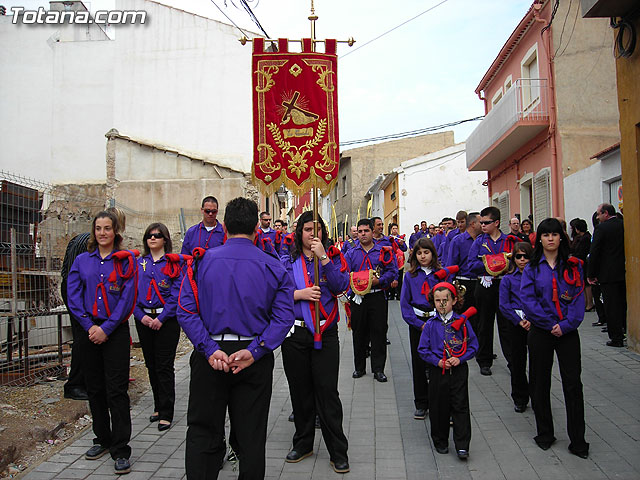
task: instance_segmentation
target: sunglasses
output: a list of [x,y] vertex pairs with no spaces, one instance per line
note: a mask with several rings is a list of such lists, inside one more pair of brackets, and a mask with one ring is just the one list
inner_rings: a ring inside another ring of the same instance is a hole
[[208,215],[212,214],[216,214],[218,213],[218,209],[203,209],[204,213]]
[[147,238],[162,239],[164,239],[164,235],[161,233],[150,233]]
[[497,220],[492,220],[494,221],[480,221],[481,226],[482,225],[486,225],[485,226],[495,222]]
[[519,260],[524,259],[529,259],[529,256],[526,254],[517,254],[516,253],[515,258]]

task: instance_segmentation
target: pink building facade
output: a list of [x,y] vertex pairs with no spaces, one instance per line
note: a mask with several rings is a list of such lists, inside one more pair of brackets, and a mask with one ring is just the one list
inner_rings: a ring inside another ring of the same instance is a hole
[[467,140],[467,165],[470,171],[488,171],[488,187],[490,204],[500,207],[503,228],[507,228],[508,218],[519,212],[522,218],[532,215],[536,224],[547,216],[563,216],[562,185],[562,153],[558,147],[559,137],[555,124],[555,106],[552,63],[549,56],[551,39],[550,29],[544,29],[549,20],[551,9],[549,4],[535,2],[513,32],[476,88],[476,92],[485,105],[485,118]]
[[[552,12],[555,2],[548,0],[535,0],[507,40],[475,89],[485,108],[485,117],[467,140],[467,168],[473,171],[486,171],[490,204],[499,207],[503,220],[518,214],[523,218],[532,215],[535,225],[548,216],[588,219],[599,203],[608,199],[585,198],[584,192],[608,190],[593,165],[599,161],[593,154],[619,142],[619,136],[614,57],[609,25],[605,19],[584,19],[579,16],[579,2],[561,2],[554,17]],[[503,230],[507,228],[507,221],[502,221]],[[576,19],[566,26],[566,19]]]

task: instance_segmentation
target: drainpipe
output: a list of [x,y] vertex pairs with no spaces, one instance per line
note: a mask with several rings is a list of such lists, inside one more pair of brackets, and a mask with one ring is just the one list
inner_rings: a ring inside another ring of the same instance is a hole
[[542,40],[547,56],[549,76],[549,94],[547,99],[549,108],[549,118],[550,124],[549,128],[551,152],[552,205],[552,215],[561,218],[564,214],[563,183],[563,170],[558,155],[556,133],[557,135],[557,115],[555,97],[554,70],[554,64],[552,55],[552,42],[550,24],[547,20],[540,18],[540,12],[543,7],[543,3],[537,3],[533,5],[535,22],[544,23],[545,29],[542,35]]

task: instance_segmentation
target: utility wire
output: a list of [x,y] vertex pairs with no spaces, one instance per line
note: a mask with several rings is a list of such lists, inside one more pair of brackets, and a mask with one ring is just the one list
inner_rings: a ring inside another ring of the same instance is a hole
[[231,24],[237,28],[245,37],[249,37],[246,32],[243,31],[226,13],[218,6],[214,0],[210,0],[213,5],[228,19]]
[[401,27],[427,13],[441,5],[447,2],[449,0],[442,0],[441,2],[433,6],[413,17],[405,21],[389,30],[385,32],[357,47],[340,56],[341,59],[372,43],[377,40]]
[[410,131],[363,139],[340,142],[340,147],[351,145],[379,141],[402,138],[412,136],[418,135],[429,132],[439,130],[445,128],[459,125],[467,122],[483,120],[484,116],[479,116],[473,118],[451,122],[446,124],[438,125]]

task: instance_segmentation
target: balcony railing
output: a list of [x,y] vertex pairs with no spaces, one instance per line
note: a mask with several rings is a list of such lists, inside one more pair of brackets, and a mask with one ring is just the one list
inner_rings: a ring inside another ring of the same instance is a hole
[[531,79],[523,78],[515,81],[513,85],[489,112],[478,126],[466,140],[467,164],[468,168],[486,153],[496,142],[516,124],[539,124],[548,121],[549,116],[548,99],[548,79]]

